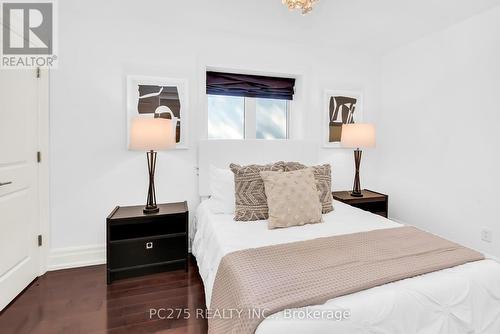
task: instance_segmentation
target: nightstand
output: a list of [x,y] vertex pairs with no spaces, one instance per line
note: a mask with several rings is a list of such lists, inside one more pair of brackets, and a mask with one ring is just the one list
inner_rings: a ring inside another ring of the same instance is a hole
[[143,214],[143,206],[134,206],[116,207],[107,218],[107,284],[118,279],[160,272],[175,269],[183,268],[187,271],[188,259],[188,212],[187,201],[178,203],[160,204],[158,213],[150,214]]
[[350,195],[350,191],[342,191],[332,192],[333,197],[334,199],[366,211],[368,211],[386,218],[388,217],[388,195],[387,195],[369,190],[362,190],[363,197],[354,197]]

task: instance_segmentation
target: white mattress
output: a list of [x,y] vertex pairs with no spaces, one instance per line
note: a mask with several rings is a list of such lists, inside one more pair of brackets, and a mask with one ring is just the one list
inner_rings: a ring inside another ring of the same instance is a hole
[[[336,334],[351,333],[424,334],[447,333],[451,334],[472,333],[500,334],[500,264],[491,259],[488,259],[388,284],[345,296],[332,299],[321,305],[309,306],[307,310],[349,310],[350,318],[345,320],[290,318],[289,313],[281,312],[263,321],[255,333],[262,334],[286,333],[290,334],[301,333]],[[397,227],[402,225],[381,217],[359,210],[340,202],[334,202],[335,210],[324,216],[324,223],[276,230],[267,230],[267,221],[247,222],[234,222],[230,214],[215,214],[210,211],[211,200],[205,200],[197,209],[195,223],[195,235],[191,252],[196,256],[200,274],[204,283],[207,305],[209,305],[213,286],[219,263],[223,256],[233,251],[328,236]]]

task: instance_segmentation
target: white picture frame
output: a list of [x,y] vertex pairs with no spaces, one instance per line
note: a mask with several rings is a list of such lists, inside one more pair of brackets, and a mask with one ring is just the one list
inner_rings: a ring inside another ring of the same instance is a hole
[[[176,141],[177,139],[176,149],[188,149],[188,135],[187,131],[188,127],[189,102],[188,97],[188,85],[186,79],[159,77],[144,76],[136,75],[127,75],[127,146],[130,141],[130,129],[131,121],[134,117],[151,115],[154,118],[154,110],[157,105],[165,105],[166,100],[172,100],[170,104],[167,105],[172,111],[177,119],[177,124]],[[149,100],[147,104],[142,102],[139,106],[141,89],[144,92],[142,100]],[[167,94],[169,99],[164,99]],[[158,102],[154,101],[158,97]],[[158,87],[158,90],[152,87]]]
[[[324,110],[322,119],[323,139],[323,148],[341,148],[340,138],[341,134],[341,124],[356,123],[362,122],[363,118],[363,91],[343,90],[332,90],[328,89],[324,91],[323,102],[323,106]],[[331,118],[331,107],[335,111],[332,121],[334,124],[331,126],[330,120]],[[342,110],[342,105],[338,102],[345,102],[346,106]],[[343,101],[339,101],[335,98],[342,98],[348,98]],[[352,104],[352,99],[357,100],[353,106]],[[354,111],[349,111],[354,105]],[[330,105],[333,97],[333,105],[331,106]]]

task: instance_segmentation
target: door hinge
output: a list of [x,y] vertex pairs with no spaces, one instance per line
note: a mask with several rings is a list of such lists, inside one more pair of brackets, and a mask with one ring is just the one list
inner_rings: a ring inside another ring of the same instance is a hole
[[40,67],[37,67],[36,72],[36,78],[40,78],[41,74],[41,72]]
[[41,163],[42,159],[42,155],[40,151],[38,151],[37,154],[37,162],[40,163]]
[[42,235],[38,235],[38,246],[41,247],[43,243]]

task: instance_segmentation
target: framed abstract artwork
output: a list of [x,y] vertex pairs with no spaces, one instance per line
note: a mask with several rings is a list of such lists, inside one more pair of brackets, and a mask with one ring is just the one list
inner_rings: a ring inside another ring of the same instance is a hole
[[138,76],[127,76],[127,113],[128,135],[130,132],[130,124],[132,119],[139,116],[146,117],[167,118],[173,120],[173,126],[175,127],[176,149],[187,149],[187,124],[188,108],[187,81],[183,79],[165,78]]
[[342,132],[342,124],[362,123],[363,103],[363,97],[361,92],[351,91],[346,91],[326,90],[324,94],[324,109],[325,109],[322,126],[324,130],[323,139],[324,137],[324,147],[329,148],[338,148],[342,146],[340,144]]

